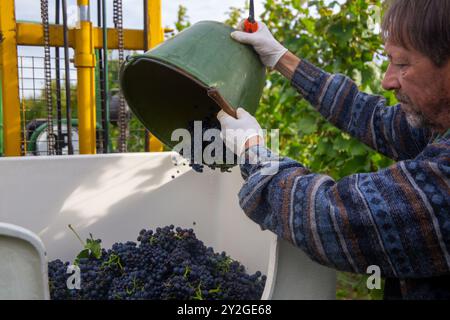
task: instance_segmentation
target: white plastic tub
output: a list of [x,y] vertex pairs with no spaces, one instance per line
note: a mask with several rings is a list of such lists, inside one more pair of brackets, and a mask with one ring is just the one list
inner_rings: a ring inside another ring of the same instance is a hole
[[135,241],[140,229],[154,229],[159,226],[173,225],[194,229],[198,238],[217,251],[223,251],[246,266],[249,272],[260,271],[268,276],[263,299],[335,299],[335,272],[311,261],[302,251],[279,239],[271,232],[261,230],[259,226],[247,218],[239,206],[237,195],[243,181],[237,168],[231,173],[223,173],[206,168],[203,174],[194,173],[181,157],[173,153],[143,153],[137,154],[103,155],[93,156],[6,158],[0,159],[0,222],[12,223],[31,230],[40,236],[46,248],[50,260],[57,258],[71,262],[82,246],[67,226],[71,223],[83,239],[91,233],[97,238],[101,238],[104,247],[109,248],[114,242]]

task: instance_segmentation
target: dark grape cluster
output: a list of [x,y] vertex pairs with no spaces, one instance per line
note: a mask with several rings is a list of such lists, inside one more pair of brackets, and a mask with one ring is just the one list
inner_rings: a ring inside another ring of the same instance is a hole
[[[202,154],[206,147],[215,141],[215,137],[212,137],[212,141],[202,141],[202,146],[196,150],[194,142],[194,125],[195,121],[191,121],[189,124],[188,128],[187,128],[192,138],[190,159],[188,159],[191,167],[197,172],[203,172],[204,167],[205,165],[214,170],[217,168],[221,170],[221,172],[230,172],[230,169],[237,164],[237,156],[227,149],[223,141],[221,141],[223,153],[222,160],[216,163],[208,164],[195,162],[194,155],[197,152]],[[202,137],[207,130],[212,129],[221,130],[220,124],[217,120],[212,117],[207,117],[202,121]],[[227,151],[228,152],[233,155],[233,163],[227,163],[226,158]],[[213,158],[215,156],[214,151],[212,153]]]
[[67,289],[66,280],[71,275],[66,273],[69,263],[58,260],[51,261],[48,266],[51,298],[57,300],[114,300],[118,299],[129,300],[157,299],[166,300],[172,299],[185,300],[256,300],[261,298],[266,279],[259,271],[251,275],[247,273],[244,266],[237,261],[232,260],[225,252],[217,253],[210,247],[206,247],[202,241],[198,240],[192,229],[183,229],[172,225],[154,230],[141,230],[136,242],[116,243],[109,250],[101,249],[101,258],[92,257],[78,259],[81,277],[80,290]]

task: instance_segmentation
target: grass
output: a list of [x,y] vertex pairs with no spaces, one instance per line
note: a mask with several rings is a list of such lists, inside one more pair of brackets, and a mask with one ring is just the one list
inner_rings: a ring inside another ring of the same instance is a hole
[[339,300],[382,300],[383,298],[384,281],[382,281],[381,289],[376,289],[372,290],[368,289],[366,284],[368,277],[367,275],[362,275],[342,272],[338,272],[337,277],[336,298]]

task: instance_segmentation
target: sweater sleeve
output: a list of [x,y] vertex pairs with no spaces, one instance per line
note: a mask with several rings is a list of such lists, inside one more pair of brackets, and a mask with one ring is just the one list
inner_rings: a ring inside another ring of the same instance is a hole
[[298,66],[292,79],[292,84],[303,97],[309,102],[332,124],[356,138],[375,150],[395,160],[403,160],[413,158],[423,150],[435,134],[429,130],[413,128],[407,122],[406,117],[399,104],[394,106],[386,107],[386,99],[380,96],[367,94],[360,91],[352,80],[342,74],[329,74],[306,61],[302,60]]
[[[367,266],[378,265],[384,277],[416,278],[440,275],[450,272],[450,143],[428,147],[429,154],[440,154],[437,161],[421,158],[399,162],[388,168],[377,172],[352,175],[337,181],[326,175],[313,173],[299,163],[289,158],[279,158],[264,147],[254,146],[245,152],[246,161],[241,166],[241,172],[245,182],[239,194],[240,205],[248,217],[261,226],[262,230],[269,230],[302,249],[315,261],[338,270],[366,274]],[[255,157],[257,161],[248,161]]]

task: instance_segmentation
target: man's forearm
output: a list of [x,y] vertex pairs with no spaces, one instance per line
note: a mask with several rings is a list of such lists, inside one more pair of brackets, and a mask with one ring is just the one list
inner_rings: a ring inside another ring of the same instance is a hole
[[[276,65],[275,68],[278,71],[290,81],[291,81],[294,74],[301,60],[296,56],[292,53],[288,51],[282,57]],[[249,148],[253,146],[261,144],[262,138],[257,136],[248,140],[245,145],[245,149]]]
[[289,51],[287,53],[283,55],[283,56],[276,65],[274,69],[278,71],[289,80],[291,80],[301,60],[299,58]]

